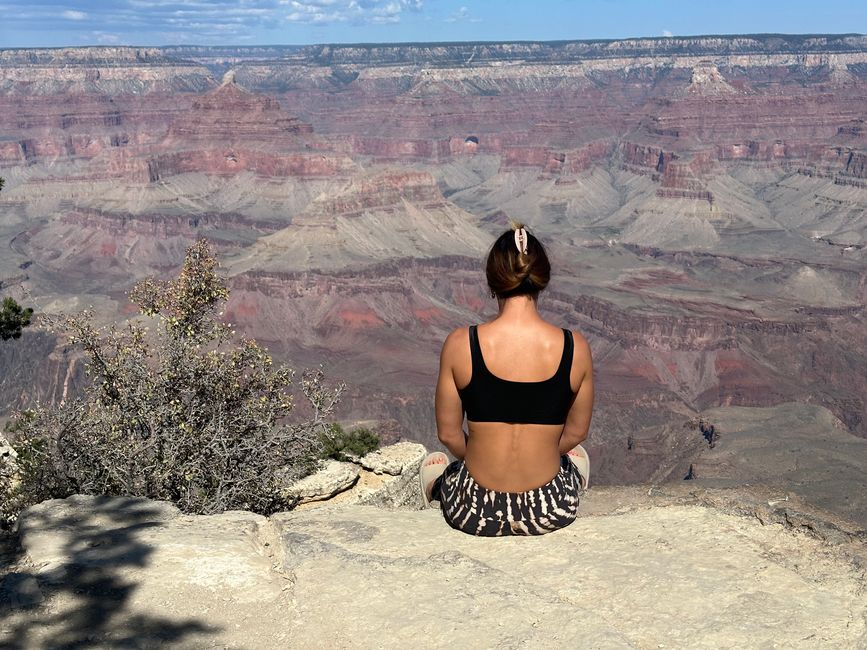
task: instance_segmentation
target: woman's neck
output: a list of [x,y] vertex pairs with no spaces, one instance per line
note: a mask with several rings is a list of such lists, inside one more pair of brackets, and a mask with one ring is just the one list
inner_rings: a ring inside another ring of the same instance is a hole
[[517,321],[538,320],[541,318],[538,313],[537,309],[536,300],[526,295],[521,295],[498,300],[499,313],[498,318],[507,321]]

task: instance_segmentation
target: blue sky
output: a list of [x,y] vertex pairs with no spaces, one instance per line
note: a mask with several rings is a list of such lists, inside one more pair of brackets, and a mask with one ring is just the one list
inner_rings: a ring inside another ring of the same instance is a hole
[[347,0],[82,0],[78,1],[0,0],[0,47],[32,47],[110,44],[149,45],[188,44],[303,44],[316,43],[499,40],[553,40],[678,35],[752,33],[867,33],[867,0],[789,0],[781,2],[760,0],[728,0],[706,3],[699,0]]

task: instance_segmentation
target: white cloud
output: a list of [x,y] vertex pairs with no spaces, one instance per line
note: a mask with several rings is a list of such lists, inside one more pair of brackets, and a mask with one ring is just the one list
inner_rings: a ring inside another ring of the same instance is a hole
[[383,24],[400,22],[403,13],[407,11],[421,11],[423,7],[423,0],[279,0],[279,4],[287,7],[290,11],[283,17],[287,21],[292,22],[318,24],[340,22]]
[[94,31],[90,33],[94,41],[95,40],[97,43],[109,45],[116,44],[120,42],[120,36],[116,34],[108,33],[100,31]]
[[378,23],[388,23],[399,22],[402,8],[399,2],[390,2],[382,7],[373,7],[371,11],[371,22]]
[[663,30],[662,35],[664,37],[669,38],[673,37],[673,33],[669,30]]
[[[162,42],[225,42],[253,38],[262,30],[277,30],[289,24],[318,25],[342,23],[355,26],[392,24],[404,21],[411,12],[423,12],[425,0],[77,0],[14,0],[22,9],[14,14],[17,23],[45,23],[45,29],[61,32],[76,29],[76,37],[102,42],[133,42],[147,40]],[[0,7],[7,7],[7,0],[0,0]],[[80,30],[83,20],[89,29]]]
[[461,6],[452,14],[443,20],[450,23],[459,22],[481,22],[481,19],[472,17],[467,6]]

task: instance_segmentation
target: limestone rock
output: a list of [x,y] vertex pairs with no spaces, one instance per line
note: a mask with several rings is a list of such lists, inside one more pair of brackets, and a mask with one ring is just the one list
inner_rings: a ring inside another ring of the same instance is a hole
[[690,84],[686,90],[674,93],[677,96],[690,95],[711,96],[717,96],[737,94],[737,90],[729,84],[720,72],[715,64],[707,62],[703,62],[693,67],[692,72],[692,76]]
[[[670,506],[580,518],[568,528],[540,538],[477,539],[446,527],[437,511],[393,512],[361,507],[273,515],[285,550],[284,567],[295,575],[295,642],[304,647],[428,647],[613,648],[798,646],[810,638],[820,645],[854,647],[867,641],[864,615],[867,611],[857,568],[834,559],[817,540],[755,521],[696,506]],[[334,611],[340,611],[340,625],[335,625]]]
[[399,508],[418,509],[423,506],[418,480],[419,468],[427,452],[424,446],[416,443],[400,442],[380,449],[356,460],[363,468],[358,473],[358,480],[351,488],[335,495],[331,499],[305,502],[300,508],[341,507],[347,505],[371,505],[383,508]]
[[341,462],[333,460],[326,460],[320,470],[287,486],[286,491],[287,496],[300,499],[302,503],[328,499],[341,492],[350,488],[357,481],[359,473],[359,467],[353,463]]
[[[382,508],[401,508],[418,509],[424,506],[419,486],[418,474],[421,464],[427,453],[424,446],[416,443],[402,442],[382,449],[366,456],[362,461],[367,463],[366,467],[372,467],[374,474],[366,482],[369,486],[374,480],[374,476],[382,481],[379,485],[369,487],[367,492],[358,491],[357,504],[376,506]],[[392,475],[388,470],[400,464],[400,475]],[[383,468],[386,473],[380,475],[376,474],[376,467]],[[376,459],[371,459],[376,453],[380,453]]]
[[359,491],[354,501],[360,505],[368,505],[386,509],[392,508],[399,509],[419,509],[423,507],[417,472],[405,472],[398,476],[382,475],[385,480],[376,488]]
[[279,636],[258,623],[238,632],[235,625],[266,609],[275,618],[285,606],[287,580],[274,557],[276,542],[266,517],[238,510],[210,516],[183,515],[172,504],[144,499],[74,496],[67,499],[46,501],[25,511],[19,519],[20,542],[33,569],[4,577],[0,591],[12,592],[19,608],[45,602],[30,614],[39,625],[26,618],[28,609],[6,618],[0,604],[0,637],[15,647],[126,647],[149,648],[174,647],[182,638],[184,647],[203,647],[218,632],[230,647],[277,647]]
[[328,502],[322,502],[322,505],[333,506],[340,506],[353,504],[360,505],[369,505],[387,509],[411,509],[416,510],[424,507],[419,486],[418,471],[417,465],[409,468],[399,475],[395,476],[388,474],[378,474],[365,470],[361,471],[359,481],[353,489]]
[[11,608],[31,607],[44,601],[44,597],[35,577],[27,573],[13,572],[5,575],[0,583],[0,603],[8,604]]
[[[867,604],[863,596],[863,570],[847,555],[853,547],[825,543],[796,529],[690,502],[683,491],[667,497],[648,495],[645,488],[596,488],[582,498],[582,516],[567,528],[542,537],[489,539],[472,537],[448,528],[437,510],[391,511],[361,506],[299,510],[265,517],[237,511],[213,516],[184,516],[170,505],[138,499],[76,497],[39,504],[22,515],[21,539],[43,599],[36,609],[0,610],[0,631],[13,647],[101,647],[387,648],[509,648],[864,647],[867,642]],[[39,599],[30,580],[25,590]]]
[[398,475],[404,472],[410,472],[417,471],[427,452],[423,445],[410,442],[400,442],[382,448],[369,453],[360,459],[360,464],[366,469],[378,474]]

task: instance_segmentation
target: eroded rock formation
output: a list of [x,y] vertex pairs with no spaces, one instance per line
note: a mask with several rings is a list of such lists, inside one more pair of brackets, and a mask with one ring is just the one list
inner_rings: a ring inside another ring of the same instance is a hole
[[[682,423],[708,409],[726,406],[764,407],[793,400],[826,406],[851,435],[867,435],[867,355],[856,342],[866,338],[867,165],[867,43],[864,36],[770,37],[623,40],[604,42],[259,48],[99,48],[0,52],[0,172],[7,182],[0,199],[0,281],[25,285],[47,312],[93,304],[111,321],[131,313],[123,293],[141,276],[171,272],[195,237],[206,236],[216,242],[233,291],[226,317],[296,366],[326,364],[349,383],[341,418],[397,421],[397,432],[434,444],[432,392],[440,343],[451,328],[492,317],[496,307],[486,295],[479,259],[510,217],[520,219],[550,244],[556,274],[540,306],[555,321],[584,331],[593,346],[600,394],[591,440],[602,463],[596,477],[601,483],[683,476],[690,463],[707,472]],[[77,386],[63,355],[27,334],[35,370],[22,369],[20,347],[0,346],[0,391],[7,412],[37,396],[51,401]],[[26,388],[19,372],[38,379],[39,387]]]

